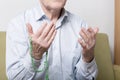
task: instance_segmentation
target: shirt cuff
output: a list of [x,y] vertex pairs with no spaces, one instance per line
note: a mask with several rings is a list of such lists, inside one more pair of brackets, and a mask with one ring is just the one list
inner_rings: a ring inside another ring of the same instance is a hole
[[89,63],[85,62],[82,58],[81,56],[80,60],[76,65],[77,70],[77,74],[80,75],[80,74],[85,77],[88,77],[86,78],[92,80],[92,78],[95,78],[95,80],[98,72],[98,71],[96,63],[95,58]]
[[37,69],[39,68],[41,60],[35,60],[33,57],[33,61],[32,63],[32,58],[29,52],[29,50],[24,59],[24,63],[23,61],[25,67],[31,72],[35,72],[34,67]]
[[[95,57],[90,63],[85,62],[82,58],[81,58],[77,65],[75,66],[77,67],[81,67],[81,69],[85,71],[86,72],[87,72],[92,69],[94,69],[95,69],[96,65]],[[94,68],[92,68],[92,67],[93,67]]]

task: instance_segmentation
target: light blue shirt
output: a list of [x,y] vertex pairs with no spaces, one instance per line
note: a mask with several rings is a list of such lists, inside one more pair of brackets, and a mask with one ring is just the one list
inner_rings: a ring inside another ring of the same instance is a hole
[[[48,71],[49,75],[49,80],[92,80],[93,78],[96,79],[97,73],[98,72],[96,63],[94,58],[90,63],[87,63],[82,60],[82,48],[78,42],[79,34],[81,27],[87,27],[86,23],[79,17],[70,13],[70,12],[64,10],[60,18],[57,20],[56,25],[57,33],[53,42],[48,50],[48,61],[49,67]],[[45,80],[45,78],[46,70],[45,70],[42,72],[35,72],[31,61],[30,51],[29,46],[30,46],[28,32],[25,24],[29,22],[32,26],[34,33],[36,32],[39,27],[40,29],[41,24],[46,21],[47,22],[49,23],[50,21],[45,15],[45,14],[39,5],[32,9],[26,11],[15,18],[9,23],[7,31],[6,50],[6,70],[7,76],[9,80]],[[35,64],[35,67],[39,68],[37,69],[41,69],[44,67],[44,63],[46,54],[44,54],[41,60],[34,60]]]

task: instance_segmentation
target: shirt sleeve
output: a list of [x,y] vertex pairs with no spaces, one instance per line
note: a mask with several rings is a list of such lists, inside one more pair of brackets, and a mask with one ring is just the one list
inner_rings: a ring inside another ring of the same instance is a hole
[[81,56],[80,60],[76,65],[76,72],[75,70],[76,76],[76,80],[95,80],[97,76],[97,74],[98,72],[96,63],[95,58],[89,63],[87,63],[84,61],[83,60]]
[[[12,21],[8,26],[6,37],[6,70],[7,76],[9,80],[29,80],[33,79],[36,73],[33,69],[33,67],[30,54],[29,51],[28,38],[26,36],[26,32],[25,32],[23,27],[26,27],[24,23],[23,22],[22,24],[23,20],[16,19]],[[40,65],[40,61],[38,60],[34,60],[35,66],[37,68],[41,67]],[[39,73],[42,74],[43,74],[43,72]]]
[[[97,76],[98,72],[97,65],[95,59],[95,57],[90,63],[86,63],[82,58],[82,54],[80,57],[80,58],[75,66],[74,72],[75,78],[77,80],[95,80]],[[78,18],[78,25],[80,22],[79,21],[81,21],[81,24],[80,27],[83,27],[87,29],[88,27],[87,23],[83,20],[82,19],[82,22],[80,18]],[[79,46],[80,48],[80,52],[81,50],[81,46]],[[78,30],[79,30],[79,29],[78,28]]]

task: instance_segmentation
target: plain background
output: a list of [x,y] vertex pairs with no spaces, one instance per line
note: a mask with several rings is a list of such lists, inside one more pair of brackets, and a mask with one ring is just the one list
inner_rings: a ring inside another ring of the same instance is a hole
[[[114,0],[67,0],[67,4],[66,4],[65,8],[69,11],[80,16],[82,18],[87,22],[89,26],[95,27],[99,27],[100,31],[99,32],[107,33],[108,37],[109,35],[109,40],[111,51],[112,58],[114,61],[113,57],[114,59]],[[9,21],[20,13],[26,10],[27,9],[34,7],[37,3],[39,1],[35,0],[0,0],[0,31],[6,31],[7,27],[6,26]]]

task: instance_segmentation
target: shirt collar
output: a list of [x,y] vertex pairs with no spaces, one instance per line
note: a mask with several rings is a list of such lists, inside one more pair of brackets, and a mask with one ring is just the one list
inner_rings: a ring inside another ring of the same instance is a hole
[[45,18],[45,14],[43,10],[42,9],[40,4],[38,4],[35,9],[35,17],[36,21],[37,21],[43,18],[44,16]]
[[64,21],[67,17],[68,15],[68,13],[63,7],[60,18],[58,19],[56,25],[56,29],[60,28]]
[[66,10],[65,9],[64,7],[62,10],[61,16],[59,17],[63,17],[63,18],[68,16],[68,14]]

